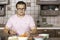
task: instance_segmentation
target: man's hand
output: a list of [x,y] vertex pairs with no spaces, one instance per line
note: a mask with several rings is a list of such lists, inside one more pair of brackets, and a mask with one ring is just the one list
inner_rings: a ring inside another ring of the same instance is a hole
[[37,32],[37,28],[35,27],[31,29],[31,33],[34,34],[38,33]]
[[12,35],[16,35],[17,34],[16,31],[12,30],[9,30],[9,34]]

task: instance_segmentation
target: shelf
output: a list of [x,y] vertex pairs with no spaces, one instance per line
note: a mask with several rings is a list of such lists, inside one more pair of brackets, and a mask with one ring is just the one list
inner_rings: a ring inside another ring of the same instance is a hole
[[37,29],[60,29],[60,27],[37,27]]
[[41,10],[40,15],[43,16],[59,16],[60,15],[60,11],[48,10]]
[[40,5],[47,4],[60,4],[60,0],[36,0],[36,4]]

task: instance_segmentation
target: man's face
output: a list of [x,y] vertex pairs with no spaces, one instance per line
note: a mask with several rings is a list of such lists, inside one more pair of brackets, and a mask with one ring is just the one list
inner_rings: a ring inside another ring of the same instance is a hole
[[17,14],[21,16],[25,15],[25,5],[23,4],[18,4],[17,7]]

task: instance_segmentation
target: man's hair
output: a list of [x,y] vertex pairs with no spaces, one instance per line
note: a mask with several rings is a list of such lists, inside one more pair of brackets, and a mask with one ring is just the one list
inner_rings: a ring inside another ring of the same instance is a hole
[[18,1],[16,4],[16,9],[17,7],[17,5],[20,4],[24,4],[25,6],[25,10],[26,8],[26,3],[22,1]]

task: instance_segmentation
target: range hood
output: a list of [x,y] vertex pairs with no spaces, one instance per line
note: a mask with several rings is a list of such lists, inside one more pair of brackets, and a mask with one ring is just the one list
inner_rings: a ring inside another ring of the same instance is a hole
[[4,4],[8,4],[8,0],[0,0],[0,5]]

